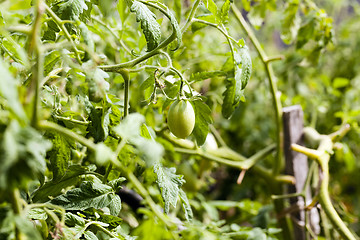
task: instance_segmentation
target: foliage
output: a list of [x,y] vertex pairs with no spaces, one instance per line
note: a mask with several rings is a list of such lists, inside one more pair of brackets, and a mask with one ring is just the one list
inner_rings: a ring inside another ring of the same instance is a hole
[[[360,83],[359,60],[360,40],[358,36],[359,4],[355,1],[266,1],[196,0],[190,1],[100,0],[13,0],[0,3],[0,239],[293,239],[288,211],[289,203],[284,186],[291,184],[292,177],[284,175],[282,107],[298,104],[303,107],[305,124],[313,129],[307,135],[311,149],[295,145],[294,149],[310,156],[309,163],[317,164],[323,172],[310,171],[307,185],[318,198],[321,206],[321,232],[306,231],[307,237],[355,239],[359,231],[360,206],[358,184],[360,128],[359,89]],[[178,139],[168,130],[167,117],[170,105],[175,99],[188,99],[195,110],[195,128],[187,139]]]

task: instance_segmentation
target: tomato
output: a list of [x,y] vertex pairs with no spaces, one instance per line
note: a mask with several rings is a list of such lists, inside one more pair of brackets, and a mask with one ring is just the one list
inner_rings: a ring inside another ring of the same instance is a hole
[[195,124],[195,113],[193,107],[189,101],[185,100],[176,100],[170,107],[168,114],[168,125],[171,132],[176,136],[180,138],[185,138],[189,136],[192,132],[194,128]]

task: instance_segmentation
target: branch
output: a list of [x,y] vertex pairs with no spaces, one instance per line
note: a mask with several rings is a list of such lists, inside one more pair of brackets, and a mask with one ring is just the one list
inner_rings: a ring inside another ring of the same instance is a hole
[[282,113],[282,107],[276,84],[276,79],[271,63],[272,58],[269,58],[266,54],[261,45],[250,26],[246,21],[237,7],[233,4],[231,4],[231,8],[236,18],[250,39],[258,53],[265,67],[267,74],[273,100],[273,104],[275,111],[276,122],[277,132],[277,153],[276,160],[273,166],[273,174],[275,175],[279,174],[284,165],[283,156],[283,136]]

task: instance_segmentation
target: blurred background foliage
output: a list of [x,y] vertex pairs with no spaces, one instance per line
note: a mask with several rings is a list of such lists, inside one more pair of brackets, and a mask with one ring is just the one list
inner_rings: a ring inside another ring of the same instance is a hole
[[[331,183],[329,188],[337,210],[344,220],[352,224],[352,229],[360,234],[360,174],[360,125],[360,2],[355,0],[284,1],[266,0],[246,1],[234,1],[246,18],[253,24],[256,35],[269,56],[283,55],[283,59],[273,64],[283,106],[301,105],[305,115],[305,125],[315,127],[320,133],[327,134],[337,130],[345,123],[349,123],[352,128],[336,151],[330,163]],[[270,193],[266,182],[250,170],[241,184],[235,184],[240,171],[214,163],[210,163],[196,156],[178,154],[163,140],[166,151],[164,165],[177,168],[177,173],[182,174],[187,182],[184,187],[198,221],[188,227],[182,234],[189,239],[215,239],[225,232],[243,230],[238,239],[257,239],[265,234],[272,236],[277,233],[275,217],[272,213]],[[235,19],[231,14],[226,28],[235,39],[243,38],[249,47],[253,62],[253,73],[245,92],[246,101],[241,103],[229,121],[221,116],[222,93],[225,89],[223,76],[192,83],[193,89],[207,97],[206,102],[212,110],[213,125],[231,148],[246,156],[250,156],[274,142],[276,135],[275,117],[265,69],[255,50]],[[66,26],[77,41],[93,47],[94,51],[108,63],[118,63],[125,62],[146,51],[146,40],[134,16],[119,2],[98,0],[95,6],[84,0],[79,12],[57,11],[63,18],[74,20],[76,24]],[[96,90],[92,94],[83,70],[71,60],[72,54],[66,51],[54,50],[47,55],[50,65],[44,67],[47,74],[59,64],[58,59],[62,59],[61,67],[65,69],[60,78],[51,79],[42,94],[43,106],[49,116],[55,112],[62,118],[70,117],[80,119],[90,114],[85,111],[86,102],[74,96],[78,94],[92,95],[94,102],[106,92],[112,94],[107,101],[123,107],[123,79],[114,73],[94,75],[92,81]],[[171,53],[173,65],[189,79],[196,72],[221,70],[230,54],[226,39],[215,29],[208,27],[198,30],[191,28],[184,33],[181,49]],[[164,114],[167,105],[164,97],[151,104],[149,89],[140,92],[145,81],[154,71],[142,71],[131,74],[130,111],[142,113],[146,118],[146,124],[158,131],[167,126]],[[11,65],[10,69],[26,86],[30,74],[24,69],[29,63],[22,48],[26,47],[26,38],[21,34],[14,34],[10,37],[1,39],[1,55],[18,60]],[[1,11],[0,26],[5,23],[9,26],[20,23],[28,24],[32,21],[29,9],[31,1],[2,1],[1,6],[8,11]],[[165,4],[174,11],[178,22],[183,23],[193,1],[187,0],[163,0]],[[51,20],[42,29],[42,40],[46,43],[53,43],[64,37]],[[152,196],[160,201],[159,190],[150,184],[156,180],[146,177],[145,166],[137,160],[136,164],[130,162],[128,167],[144,174],[145,181]],[[163,233],[162,226],[153,226],[150,221],[143,221],[135,232],[140,236],[147,231]],[[164,39],[171,29],[167,20],[157,12]],[[162,80],[166,85],[165,91],[173,98],[176,94],[172,88],[173,80],[168,76]],[[164,56],[147,60],[148,65],[167,65]],[[274,156],[270,156],[258,163],[270,169]],[[135,159],[130,146],[121,153],[129,159]],[[122,213],[127,222],[136,222],[135,215]],[[214,148],[215,141],[209,137],[203,148]],[[207,9],[201,4],[196,16],[208,13]],[[244,223],[255,228],[248,232],[245,226],[241,227],[234,223]],[[0,118],[1,127],[7,124],[7,115]],[[75,163],[74,154],[82,151],[75,147],[72,157]],[[98,106],[107,107],[106,103],[98,102]],[[230,225],[223,227],[222,218]],[[107,138],[107,145],[115,139]],[[89,72],[95,71],[89,63]],[[49,5],[58,1],[47,0]],[[23,92],[20,97],[24,99],[27,95]],[[64,125],[73,126],[65,120]],[[9,43],[12,38],[17,44]],[[215,1],[220,5],[224,1]],[[77,131],[84,132],[84,128]]]

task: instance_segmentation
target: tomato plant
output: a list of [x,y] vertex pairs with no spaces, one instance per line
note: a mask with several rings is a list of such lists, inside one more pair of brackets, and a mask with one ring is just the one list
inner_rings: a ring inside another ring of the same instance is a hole
[[[209,0],[124,0],[6,0],[0,3],[0,239],[299,239],[356,239],[359,232],[360,203],[358,196],[360,140],[359,78],[359,3],[355,1]],[[308,156],[309,169],[300,192],[288,192],[294,185],[295,176],[286,174],[284,138],[283,106],[301,105],[304,114],[306,145],[289,144],[293,150]],[[309,220],[312,212],[318,213],[320,218],[315,224]],[[295,211],[305,218],[293,218]],[[302,205],[292,205],[294,198]]]

